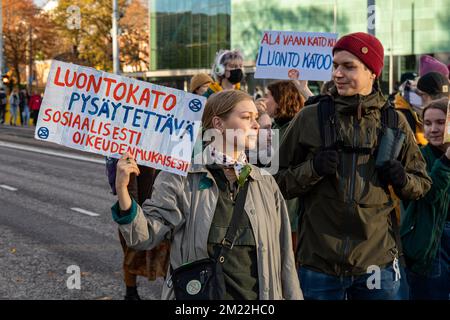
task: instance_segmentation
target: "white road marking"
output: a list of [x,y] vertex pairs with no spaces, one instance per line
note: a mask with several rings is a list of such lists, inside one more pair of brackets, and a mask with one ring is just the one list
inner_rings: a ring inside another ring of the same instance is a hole
[[78,160],[96,163],[105,165],[105,161],[103,160],[92,158],[85,156],[72,154],[67,152],[57,151],[53,151],[47,150],[43,148],[38,147],[26,146],[18,144],[7,142],[0,141],[0,147],[5,147],[24,151],[28,151],[33,152],[49,155]]
[[2,185],[4,184],[0,185],[0,189],[1,188],[11,191],[16,191],[19,189],[6,185]]
[[89,211],[79,208],[70,208],[71,210],[84,214],[95,217],[95,216],[99,216],[99,214]]

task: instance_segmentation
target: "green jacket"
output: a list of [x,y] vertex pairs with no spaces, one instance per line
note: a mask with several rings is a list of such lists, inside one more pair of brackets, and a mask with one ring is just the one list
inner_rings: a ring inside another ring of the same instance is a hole
[[438,250],[449,208],[450,200],[450,160],[437,158],[433,152],[431,147],[428,145],[421,150],[427,164],[427,170],[433,182],[431,189],[422,199],[410,203],[407,207],[401,229],[401,234],[403,247],[408,267],[413,271],[420,274],[426,275],[429,270]]
[[[372,265],[383,267],[390,263],[398,256],[398,252],[390,219],[393,204],[390,192],[381,186],[375,166],[375,157],[371,155],[359,155],[348,153],[340,153],[339,165],[336,175],[323,177],[318,175],[313,168],[313,158],[322,146],[316,105],[305,106],[292,121],[284,138],[281,142],[279,159],[280,169],[276,176],[277,181],[284,196],[288,199],[303,196],[304,208],[299,236],[299,263],[316,271],[338,276],[343,275],[365,275],[368,267]],[[334,97],[336,112],[336,128],[338,137],[347,145],[365,148],[375,148],[378,144],[378,134],[381,127],[381,108],[385,103],[385,99],[381,93],[376,91],[367,96],[356,95],[349,97],[339,96],[333,87],[330,92]],[[404,115],[399,113],[399,127],[407,134],[399,159],[407,171],[407,182],[404,188],[395,192],[402,199],[417,199],[424,195],[430,187],[431,181],[426,172],[425,163]],[[357,116],[358,105],[361,105],[361,120]]]

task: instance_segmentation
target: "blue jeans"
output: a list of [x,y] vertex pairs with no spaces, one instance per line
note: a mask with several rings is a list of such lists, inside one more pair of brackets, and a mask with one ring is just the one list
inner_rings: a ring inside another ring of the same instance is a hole
[[11,115],[10,120],[10,124],[12,125],[16,125],[17,119],[18,106],[16,105],[10,105],[10,110],[9,110]]
[[30,118],[30,113],[28,105],[25,105],[24,109],[22,113],[22,115],[23,123],[20,124],[23,126],[28,126]]
[[392,265],[385,268],[380,269],[378,285],[373,286],[376,282],[371,281],[374,279],[375,273],[368,273],[367,275],[353,276],[334,276],[319,272],[313,271],[305,267],[301,267],[298,271],[301,287],[305,300],[399,300],[403,299],[400,287],[401,282]]
[[450,222],[447,221],[444,228],[438,253],[433,261],[431,270],[429,275],[427,276],[420,275],[409,270],[407,272],[410,291],[410,300],[450,300]]

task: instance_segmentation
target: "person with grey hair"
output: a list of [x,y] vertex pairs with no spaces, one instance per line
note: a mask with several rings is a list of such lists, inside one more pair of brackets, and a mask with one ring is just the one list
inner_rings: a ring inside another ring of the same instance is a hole
[[202,96],[208,97],[214,93],[225,90],[231,90],[235,89],[239,90],[241,81],[244,79],[243,64],[244,59],[242,53],[238,50],[220,50],[216,55],[214,63],[212,67],[211,74],[214,78],[214,82],[210,84],[207,91]]

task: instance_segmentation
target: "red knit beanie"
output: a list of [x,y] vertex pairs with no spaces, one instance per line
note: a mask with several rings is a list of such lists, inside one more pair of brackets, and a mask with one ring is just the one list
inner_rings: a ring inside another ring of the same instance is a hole
[[378,77],[380,76],[384,65],[384,49],[380,41],[375,37],[369,34],[361,32],[353,33],[344,36],[339,39],[333,49],[333,55],[336,50],[343,50],[347,51],[351,53],[357,57]]

